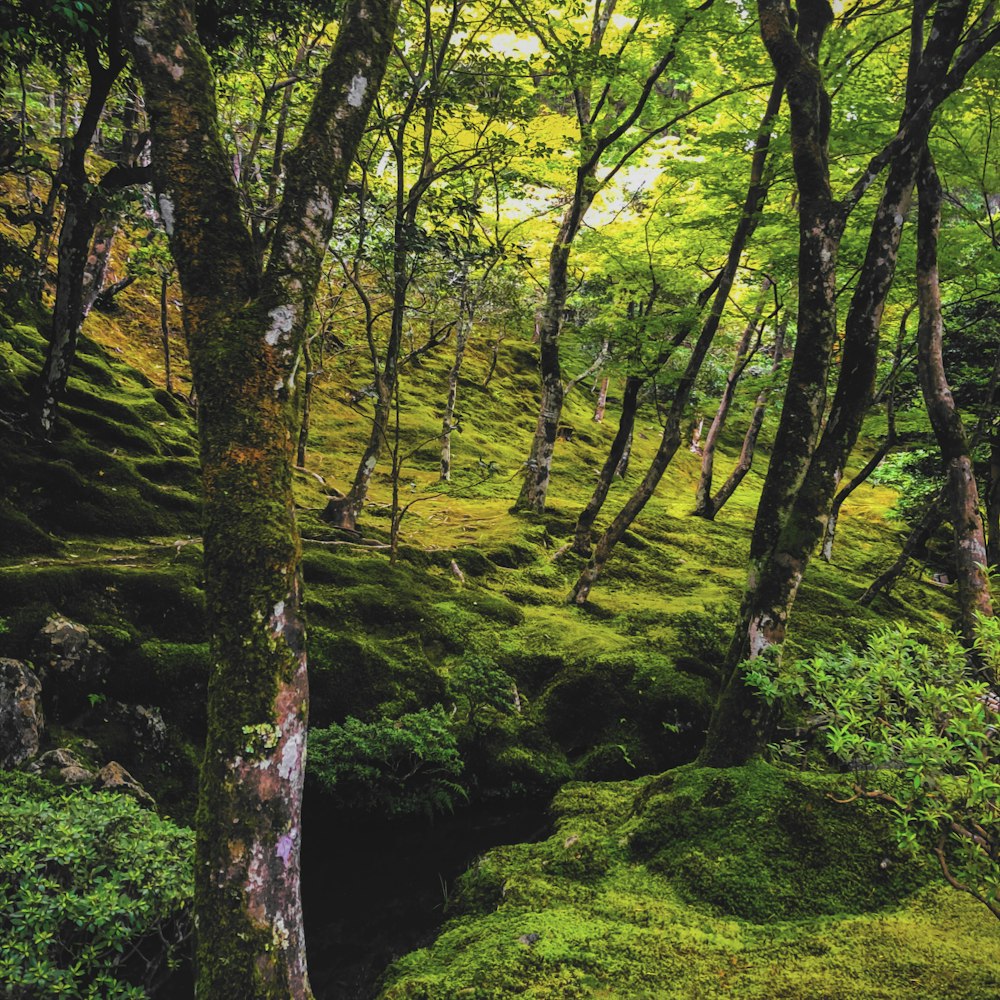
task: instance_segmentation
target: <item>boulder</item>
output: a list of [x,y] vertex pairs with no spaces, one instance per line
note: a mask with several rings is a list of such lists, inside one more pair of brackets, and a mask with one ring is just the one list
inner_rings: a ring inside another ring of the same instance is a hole
[[100,790],[125,793],[130,795],[142,804],[150,807],[155,806],[155,801],[135,778],[119,763],[115,761],[110,761],[96,774],[97,786]]
[[96,779],[95,773],[87,769],[71,750],[64,747],[48,751],[39,757],[29,769],[34,772],[40,773],[50,769],[54,769],[62,781],[69,785],[89,785],[94,783]]
[[43,687],[46,708],[54,718],[68,720],[88,706],[88,696],[99,692],[105,681],[108,667],[105,652],[101,646],[91,639],[87,627],[60,616],[51,616],[34,641],[33,660]]
[[37,755],[43,726],[43,716],[41,700],[41,684],[37,676],[27,664],[17,660],[2,658],[0,662],[0,767],[7,769],[15,767]]

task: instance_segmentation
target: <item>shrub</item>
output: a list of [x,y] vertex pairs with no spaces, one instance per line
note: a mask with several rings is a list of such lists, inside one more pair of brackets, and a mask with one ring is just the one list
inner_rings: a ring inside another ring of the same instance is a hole
[[12,773],[0,781],[0,989],[21,998],[145,998],[178,963],[191,930],[193,835],[122,796],[95,792],[58,790],[39,779]]
[[[997,738],[1000,731],[1000,696],[974,674],[967,653],[955,639],[933,646],[902,625],[874,635],[864,653],[845,648],[800,662],[778,673],[758,659],[747,673],[748,682],[770,701],[799,697],[817,723],[823,747],[853,774],[848,800],[876,800],[891,808],[899,845],[911,853],[934,856],[948,882],[975,897],[1000,918],[1000,768],[997,756]],[[980,618],[977,645],[983,672],[996,679],[1000,665],[1000,621]]]
[[311,732],[308,761],[310,772],[342,806],[395,816],[452,811],[457,799],[466,797],[466,792],[456,779],[461,775],[463,764],[448,716],[440,705],[399,717],[367,723],[350,716],[344,722]]

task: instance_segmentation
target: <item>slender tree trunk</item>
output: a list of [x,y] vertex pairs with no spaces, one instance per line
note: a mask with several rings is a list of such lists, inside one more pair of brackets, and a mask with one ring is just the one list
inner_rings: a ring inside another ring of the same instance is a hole
[[306,1000],[312,996],[307,975],[299,886],[299,855],[308,698],[299,542],[292,489],[293,434],[296,428],[295,378],[338,202],[389,55],[398,4],[373,0],[350,0],[286,179],[266,272],[261,275],[253,240],[241,218],[239,196],[220,136],[211,69],[183,0],[131,0],[126,7],[128,38],[144,88],[153,136],[155,182],[184,298],[184,324],[197,396],[204,498],[205,580],[213,666],[209,684],[208,731],[196,820],[195,892],[197,993],[200,1000]]
[[86,318],[103,290],[111,255],[114,240],[118,230],[118,220],[105,211],[95,229],[84,270],[81,294],[82,320]]
[[164,358],[165,382],[165,388],[168,394],[173,394],[172,362],[169,325],[168,320],[168,302],[167,298],[170,276],[166,273],[160,273],[160,285],[159,304],[161,340]]
[[606,407],[610,378],[606,375],[601,381],[598,397],[593,418],[594,422],[602,422],[604,418]]
[[951,521],[953,528],[960,625],[967,648],[974,649],[978,616],[992,616],[993,612],[986,567],[987,553],[969,441],[949,385],[943,363],[942,344],[943,329],[937,252],[941,218],[942,189],[929,149],[925,148],[920,170],[917,264],[917,284],[920,319],[918,330],[918,374],[925,403],[945,464]]
[[617,432],[612,442],[607,459],[602,467],[592,496],[579,516],[575,529],[573,551],[586,557],[591,555],[591,530],[608,494],[613,478],[623,461],[627,461],[626,448],[631,441],[638,404],[638,396],[643,380],[640,376],[630,375],[626,378],[621,415]]
[[551,466],[564,394],[558,344],[568,289],[568,272],[571,247],[594,196],[593,169],[588,173],[579,172],[573,198],[563,218],[559,232],[550,254],[546,299],[537,328],[540,354],[541,400],[539,414],[521,489],[512,511],[528,511],[541,513],[544,509],[551,472]]
[[844,503],[858,487],[864,484],[896,444],[895,427],[890,425],[889,432],[876,451],[858,473],[837,494],[833,501],[824,529],[821,556],[826,563],[832,561],[832,550],[841,509]]
[[310,338],[306,337],[303,343],[303,363],[305,367],[302,408],[297,444],[296,461],[297,466],[301,468],[305,467],[308,442],[311,428],[311,412],[312,396],[317,372],[313,366]]
[[614,475],[619,478],[624,479],[628,472],[634,435],[634,419],[633,426],[630,430],[624,445],[621,457],[614,471]]
[[746,325],[737,346],[735,360],[726,380],[724,391],[703,446],[701,470],[696,496],[694,515],[708,517],[712,508],[712,499],[711,495],[715,454],[718,440],[725,425],[735,392],[736,386],[749,360],[750,345],[761,318],[771,284],[770,278],[765,278],[762,287],[762,291],[753,315]]
[[446,404],[442,424],[440,470],[440,481],[449,481],[451,477],[452,462],[451,455],[451,442],[459,379],[468,340],[472,327],[471,317],[466,315],[467,308],[464,302],[460,305],[460,318],[456,333],[455,356],[448,378]]
[[926,508],[921,518],[908,535],[895,562],[877,578],[871,584],[857,601],[862,606],[870,606],[878,594],[884,592],[888,594],[912,557],[925,546],[944,520],[946,492],[943,488]]
[[986,506],[987,516],[987,551],[988,565],[992,569],[1000,566],[1000,435],[994,432],[990,441],[989,487],[987,494]]
[[[712,521],[740,485],[751,468],[758,438],[766,412],[771,386],[767,385],[758,393],[736,465],[721,487],[711,498],[704,515],[706,519]],[[772,383],[781,367],[787,321],[787,313],[779,322],[776,332],[771,370]]]

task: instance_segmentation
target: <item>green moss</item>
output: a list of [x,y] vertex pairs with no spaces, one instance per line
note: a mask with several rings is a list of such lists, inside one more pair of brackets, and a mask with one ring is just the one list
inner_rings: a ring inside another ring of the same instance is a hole
[[[803,900],[824,906],[837,896],[831,882],[820,889],[820,871],[840,877],[854,864],[844,847],[883,844],[870,815],[823,799],[822,785],[762,766],[728,773],[684,768],[660,778],[617,784],[576,784],[565,787],[554,802],[555,832],[544,843],[496,848],[483,857],[462,878],[450,904],[453,917],[432,946],[399,959],[385,979],[381,1000],[426,1000],[532,998],[539,1000],[681,1000],[734,997],[744,1000],[804,1000],[827,996],[845,1000],[948,1000],[995,995],[1000,985],[1000,926],[985,909],[947,887],[913,890],[924,876],[898,860],[906,875],[888,875],[880,909],[867,915],[842,911],[760,924],[707,911],[704,903],[688,903],[682,894],[684,873],[644,863],[636,843],[679,834],[684,846],[732,840],[732,857],[749,848],[751,865],[779,853],[768,848],[782,823],[813,848],[830,818],[825,808],[841,810],[840,845],[810,859],[798,858],[811,869],[803,886]],[[772,824],[729,825],[725,820],[750,815],[762,807]],[[668,829],[662,803],[671,795],[675,819]],[[773,888],[774,864],[757,891],[762,896]],[[784,810],[790,797],[803,807],[793,821]],[[806,806],[825,801],[819,813]]]
[[828,793],[837,787],[836,779],[790,775],[761,761],[732,770],[683,768],[651,783],[644,793],[639,819],[631,839],[634,856],[671,879],[686,900],[710,903],[723,912],[761,923],[824,914],[865,912],[891,905],[922,882],[922,876],[898,854],[885,810],[873,805],[849,809],[831,800]]

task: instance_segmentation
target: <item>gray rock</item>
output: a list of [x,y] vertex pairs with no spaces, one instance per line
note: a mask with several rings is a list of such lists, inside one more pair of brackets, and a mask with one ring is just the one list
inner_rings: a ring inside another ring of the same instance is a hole
[[63,747],[48,751],[40,756],[29,769],[37,774],[49,769],[54,769],[62,781],[69,785],[90,785],[96,781],[96,775],[88,769],[84,765],[68,748]]
[[44,723],[41,699],[41,683],[31,668],[21,661],[3,658],[0,662],[0,768],[13,768],[37,755]]
[[89,695],[98,693],[106,678],[108,669],[105,651],[99,644],[92,640],[86,627],[61,616],[52,616],[35,638],[33,660],[42,684],[46,706],[54,717],[67,720],[87,707]]

